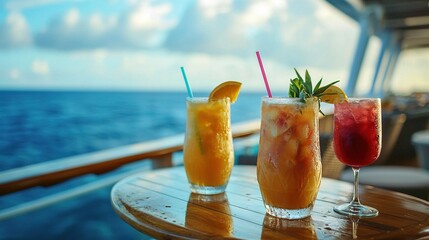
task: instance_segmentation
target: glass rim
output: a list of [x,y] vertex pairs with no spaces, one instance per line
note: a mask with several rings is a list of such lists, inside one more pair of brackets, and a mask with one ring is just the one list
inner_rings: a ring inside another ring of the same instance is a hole
[[[261,98],[262,100],[262,102],[264,102],[272,104],[290,104],[292,103],[297,104],[301,104],[303,105],[309,103],[307,102],[301,102],[301,100],[300,98],[282,97],[281,96],[277,97],[269,97],[265,96]],[[313,103],[317,103],[319,101],[313,101]]]
[[272,97],[265,96],[261,97],[262,99],[263,100],[268,100],[266,101],[273,100],[278,100],[293,101],[300,101],[300,98],[296,98],[286,97],[280,96]]
[[[209,97],[186,97],[186,101],[188,102],[197,103],[208,103]],[[225,101],[231,102],[229,98],[221,98],[223,99],[212,100],[212,102]]]
[[377,98],[365,97],[360,98],[358,97],[350,97],[349,96],[348,101],[358,102],[356,101],[381,101],[381,98]]
[[296,97],[281,96],[271,96],[273,97],[265,96],[260,97],[262,98],[273,99],[277,99],[279,98],[284,99],[282,98],[293,99],[300,99]]
[[186,100],[189,101],[208,101],[208,97],[186,97]]

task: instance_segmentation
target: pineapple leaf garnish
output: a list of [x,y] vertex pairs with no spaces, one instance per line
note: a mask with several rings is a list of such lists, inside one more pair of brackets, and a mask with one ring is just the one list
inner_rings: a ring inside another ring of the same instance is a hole
[[[313,88],[310,74],[306,69],[305,74],[305,78],[304,80],[295,68],[294,69],[297,77],[293,79],[290,79],[289,93],[289,97],[294,98],[298,98],[305,103],[308,99],[313,98],[317,98],[320,109],[320,97],[324,95],[325,90],[331,86],[339,82],[339,80],[333,82],[321,87],[322,82],[322,78],[318,81],[314,88]],[[320,113],[324,115],[324,113],[320,110]]]

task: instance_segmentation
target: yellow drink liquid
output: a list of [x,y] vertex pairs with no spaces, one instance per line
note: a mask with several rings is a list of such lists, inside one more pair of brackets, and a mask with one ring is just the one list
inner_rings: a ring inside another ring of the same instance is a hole
[[187,103],[187,122],[184,149],[184,163],[188,179],[192,192],[204,194],[215,194],[224,192],[231,173],[234,162],[233,146],[230,125],[230,102],[228,98],[208,102],[207,98],[188,98]]
[[260,142],[257,163],[257,176],[259,185],[266,209],[269,214],[277,217],[293,219],[306,217],[310,215],[315,200],[319,189],[321,178],[321,168],[318,123],[318,102],[310,99],[304,104],[297,99],[283,98],[263,98],[262,104],[261,119]]

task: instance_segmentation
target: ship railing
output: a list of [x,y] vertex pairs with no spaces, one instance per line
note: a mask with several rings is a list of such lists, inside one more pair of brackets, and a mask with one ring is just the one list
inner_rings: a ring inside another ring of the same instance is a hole
[[[110,149],[44,162],[0,172],[0,195],[7,194],[38,186],[48,186],[60,183],[73,178],[88,174],[101,174],[109,172],[130,163],[147,160],[151,161],[153,169],[173,166],[173,153],[183,150],[184,134],[179,134],[173,136]],[[232,134],[234,139],[243,138],[255,134],[259,132],[260,122],[258,119],[240,123],[232,125]]]

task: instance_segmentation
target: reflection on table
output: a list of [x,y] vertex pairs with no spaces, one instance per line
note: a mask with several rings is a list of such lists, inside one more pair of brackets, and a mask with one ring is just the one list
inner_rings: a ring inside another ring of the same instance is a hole
[[188,202],[186,210],[185,226],[190,229],[197,231],[224,237],[229,237],[233,236],[233,222],[230,209],[229,204],[226,193],[219,194],[215,195],[202,195],[191,193]]

